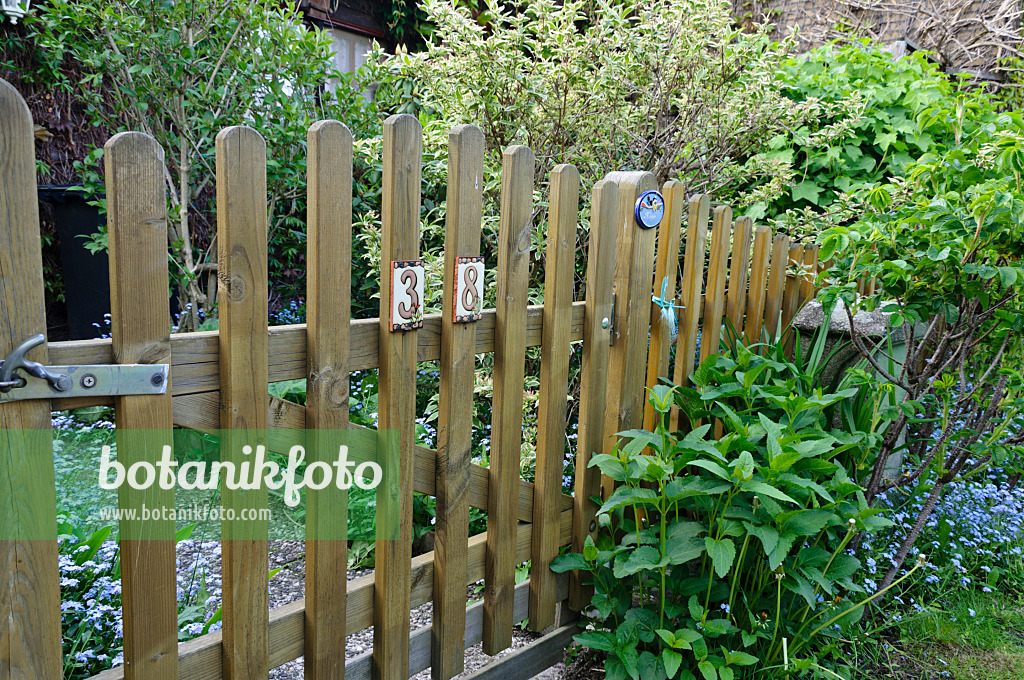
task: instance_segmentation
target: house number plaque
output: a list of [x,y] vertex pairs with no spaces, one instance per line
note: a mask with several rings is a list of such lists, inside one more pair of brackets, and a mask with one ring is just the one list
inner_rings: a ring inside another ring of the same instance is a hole
[[456,261],[456,275],[454,286],[453,323],[466,323],[482,319],[484,280],[484,262],[482,257],[458,257]]
[[424,269],[422,260],[391,261],[390,311],[390,331],[406,331],[423,327]]

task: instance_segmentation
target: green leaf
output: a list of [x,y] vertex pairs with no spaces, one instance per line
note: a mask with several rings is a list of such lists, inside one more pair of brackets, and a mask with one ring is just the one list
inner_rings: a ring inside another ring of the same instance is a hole
[[742,481],[750,480],[755,469],[754,459],[749,451],[743,451],[740,455],[735,463],[733,471],[733,476]]
[[599,552],[595,544],[592,536],[587,535],[583,550],[583,556],[586,561],[591,562],[596,560]]
[[639,653],[635,647],[630,646],[628,647],[623,647],[618,650],[617,654],[623,665],[626,671],[633,680],[640,680],[639,663]]
[[749,534],[760,540],[766,555],[770,555],[775,549],[779,541],[779,535],[777,530],[773,527],[762,525],[756,525],[746,522],[742,523]]
[[615,509],[626,506],[641,505],[647,502],[654,501],[657,497],[655,490],[646,488],[639,487],[619,486],[612,494],[600,509],[598,513],[607,513]]
[[705,537],[705,547],[713,563],[715,571],[720,578],[724,578],[729,571],[732,565],[736,555],[736,550],[734,542],[728,538],[717,540],[710,537]]
[[711,663],[711,662],[705,659],[698,663],[698,668],[705,680],[717,680],[717,675],[715,667]]
[[741,483],[741,489],[755,493],[760,495],[767,496],[783,501],[791,503],[795,505],[797,502],[789,496],[775,488],[763,482],[751,480]]
[[618,641],[616,637],[612,632],[606,631],[586,631],[574,636],[574,639],[577,643],[590,648],[608,652],[613,652],[617,647]]
[[815,205],[819,205],[819,199],[822,189],[818,184],[810,180],[805,180],[794,186],[791,191],[793,200],[798,201],[804,199]]
[[731,664],[741,666],[746,666],[753,665],[758,662],[758,658],[750,654],[740,651],[727,651],[725,654],[725,658],[726,664]]
[[576,553],[568,553],[555,557],[552,561],[550,565],[551,570],[557,573],[563,573],[567,571],[578,570],[589,570],[591,565],[585,560],[583,555]]
[[723,467],[712,461],[701,459],[690,463],[691,465],[705,469],[726,481],[731,481],[732,477],[730,473]]
[[682,655],[679,653],[671,649],[664,649],[662,653],[662,662],[665,667],[667,675],[670,680],[675,677],[682,662]]
[[614,574],[616,578],[620,578],[634,574],[642,570],[649,569],[656,569],[666,565],[668,562],[668,558],[662,558],[658,550],[651,546],[641,546],[630,553],[624,563],[620,564],[620,560],[616,559]]

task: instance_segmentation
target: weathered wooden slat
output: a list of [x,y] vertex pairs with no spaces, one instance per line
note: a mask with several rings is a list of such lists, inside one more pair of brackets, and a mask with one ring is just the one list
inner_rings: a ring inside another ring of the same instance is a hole
[[[176,396],[205,393],[218,390],[218,331],[172,335],[171,340],[171,393]],[[267,328],[269,380],[273,382],[306,378],[306,324]],[[48,346],[53,365],[112,364],[111,339],[55,342]],[[377,331],[378,319],[357,319],[350,322],[349,371],[377,368]],[[417,362],[432,361],[440,359],[440,313],[424,317],[424,327],[417,332],[418,339]],[[475,354],[494,352],[496,310],[484,310],[477,326]],[[526,347],[535,347],[541,344],[543,306],[533,305],[527,308]],[[51,399],[54,410],[113,404],[112,398]],[[571,317],[572,342],[583,340],[584,302],[573,302]]]
[[771,229],[766,225],[759,225],[755,230],[753,255],[750,269],[749,292],[747,300],[744,329],[745,344],[751,344],[760,342],[762,333],[768,278],[771,238]]
[[[242,445],[258,445],[253,435],[267,428],[267,411],[264,406],[267,389],[267,285],[266,146],[261,136],[249,127],[237,126],[224,129],[216,137],[217,216],[218,220],[219,342],[222,445],[221,460],[243,463]],[[224,673],[226,680],[245,680],[266,676],[269,670],[268,647],[268,553],[267,520],[223,521],[222,526]],[[226,512],[258,509],[267,507],[267,489],[224,489],[221,502]]]
[[[479,257],[481,236],[483,159],[485,151],[483,132],[474,125],[462,125],[451,130],[448,143],[449,157],[445,243],[444,280],[436,466],[436,498],[434,596],[430,650],[432,678],[446,680],[464,670],[464,641],[466,626],[466,590],[469,508],[468,499],[470,478],[475,360],[474,352],[477,322],[455,323],[456,287],[468,285],[458,281],[458,257]],[[476,296],[483,296],[485,281],[471,282]]]
[[505,657],[482,668],[476,672],[466,676],[466,680],[527,680],[562,660],[566,647],[581,630],[575,621],[554,630],[531,644]]
[[723,314],[725,302],[725,279],[728,260],[732,214],[731,208],[727,206],[720,206],[715,209],[712,228],[712,236],[701,335],[700,360],[702,362],[712,354],[719,354]]
[[[689,384],[694,367],[697,350],[697,336],[698,324],[702,314],[704,275],[704,262],[707,243],[707,233],[710,208],[710,198],[706,195],[696,195],[690,199],[688,209],[688,222],[682,280],[680,292],[680,323],[673,377],[674,384],[685,386]],[[670,424],[673,430],[679,428],[679,408],[673,407],[670,418]]]
[[[270,611],[270,651],[271,666],[276,667],[301,656],[304,648],[304,600],[298,600]],[[179,645],[179,680],[221,680],[222,660],[222,633],[218,631]],[[349,581],[347,585],[347,613],[346,634],[351,635],[373,625],[374,578],[372,574]],[[431,600],[434,553],[430,552],[412,559],[412,587],[410,597],[410,607],[417,607]],[[469,541],[467,583],[473,583],[484,577],[486,533],[472,537]],[[517,528],[515,555],[516,561],[526,561],[530,556],[532,537],[532,524],[520,524]],[[560,541],[563,545],[570,541],[572,522],[572,510],[562,511],[559,519]],[[94,676],[89,680],[123,680],[123,667],[118,667]]]
[[[685,201],[684,185],[672,179],[663,186],[662,192],[666,202],[665,214],[659,229],[653,294],[675,305],[676,278],[678,267],[682,214]],[[646,386],[649,390],[659,383],[660,378],[669,377],[669,363],[673,329],[664,319],[662,307],[652,302],[650,341],[647,370]],[[657,413],[652,405],[645,399],[644,410],[644,429],[653,430]],[[680,311],[674,307],[671,312],[678,321]]]
[[790,239],[788,235],[778,234],[773,239],[771,255],[770,272],[766,292],[764,323],[770,342],[778,337],[784,293]]
[[[319,431],[306,448],[308,460],[332,464],[337,457],[335,432],[346,429],[349,423],[349,338],[352,219],[352,135],[346,126],[336,121],[318,121],[308,131],[307,191],[308,195],[307,292],[308,360],[306,428]],[[307,492],[305,594],[305,680],[343,680],[345,671],[345,633],[347,566],[347,492],[330,483],[326,488]]]
[[532,210],[534,154],[527,146],[512,146],[504,151],[503,158],[497,280],[497,315],[493,383],[487,555],[483,649],[486,654],[495,654],[511,645],[513,596],[515,577],[514,543],[517,518],[513,508],[520,471],[523,414],[522,407],[526,341],[526,319]]
[[[582,553],[586,538],[595,534],[594,520],[598,507],[591,498],[601,496],[601,477],[599,469],[589,467],[592,455],[604,449],[604,418],[608,377],[612,307],[612,293],[618,208],[618,184],[608,180],[600,180],[593,187],[586,281],[586,324],[581,369],[581,388],[578,435],[576,448],[572,548],[573,552]],[[570,572],[570,604],[577,612],[590,603],[592,588],[583,584],[581,573]]]
[[[611,172],[606,178],[619,184],[619,206],[616,224],[617,233],[613,290],[616,297],[613,325],[613,343],[609,354],[608,399],[605,411],[604,444],[605,453],[611,453],[615,433],[642,426],[650,314],[649,299],[652,285],[656,239],[656,231],[642,228],[635,221],[635,203],[640,194],[656,187],[654,176],[646,172]],[[606,484],[603,493],[607,495],[612,492],[611,484]]]
[[[109,242],[112,346],[114,359],[120,363],[167,363],[169,359],[169,328],[166,204],[163,170],[164,152],[154,138],[140,132],[115,134],[105,145],[108,238]],[[154,518],[146,521],[121,519],[119,528],[125,664],[128,680],[177,680],[178,619],[175,544],[175,522],[171,519]],[[165,445],[172,445],[172,407],[170,394],[115,397],[115,411],[118,461],[127,468],[138,462],[158,463]],[[119,488],[119,506],[125,509],[174,508],[174,490],[155,485],[142,491],[125,484]]]
[[378,535],[375,552],[374,631],[374,676],[380,680],[405,680],[408,676],[409,609],[416,399],[416,330],[391,331],[391,262],[419,260],[422,132],[418,119],[409,115],[393,115],[384,122],[384,130],[379,345],[380,349],[379,390],[379,429],[397,433],[397,469],[390,465],[378,490]]
[[[0,621],[0,680],[40,679],[55,680],[61,677],[61,624],[56,535],[56,502],[53,457],[45,454],[51,441],[49,405],[44,401],[0,402]],[[16,346],[35,334],[46,334],[46,329],[32,119],[24,100],[10,84],[0,78],[0,276],[0,352],[4,357]],[[31,351],[28,358],[47,364],[46,344]]]
[[[799,274],[787,273],[783,301],[781,323],[782,333],[786,336],[785,351],[787,355],[791,356],[794,349],[795,336],[791,331],[791,323],[801,305],[801,290],[803,286],[802,278]],[[802,266],[805,246],[801,244],[792,244],[789,249],[787,264],[787,272],[793,267],[798,271]]]
[[750,252],[752,233],[752,220],[745,216],[737,219],[734,224],[732,250],[730,265],[726,306],[726,317],[731,325],[731,335],[739,336],[743,329],[743,319],[746,307],[748,280],[750,271]]
[[535,476],[534,531],[530,573],[529,624],[531,630],[541,631],[554,623],[557,575],[550,570],[550,563],[558,554],[558,526],[566,446],[567,400],[571,349],[570,344],[570,313],[572,304],[580,183],[579,172],[572,165],[558,165],[552,172],[545,269],[543,337],[539,380],[538,427]]

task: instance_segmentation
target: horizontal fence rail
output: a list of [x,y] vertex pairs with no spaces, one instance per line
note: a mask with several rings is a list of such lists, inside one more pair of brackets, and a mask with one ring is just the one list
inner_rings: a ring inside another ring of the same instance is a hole
[[[257,130],[232,126],[216,136],[219,331],[170,334],[163,150],[142,132],[111,137],[105,152],[113,338],[43,344],[30,355],[52,365],[168,364],[166,394],[0,401],[0,474],[6,486],[0,520],[16,534],[0,542],[0,680],[60,678],[62,664],[53,459],[26,456],[18,431],[50,429],[50,411],[109,405],[115,410],[120,462],[155,462],[162,436],[174,427],[210,432],[266,431],[266,448],[279,452],[303,430],[310,462],[332,460],[318,432],[368,429],[349,422],[349,376],[356,371],[379,371],[379,428],[398,432],[398,474],[385,479],[397,514],[398,540],[377,539],[375,573],[347,580],[347,542],[307,539],[305,598],[271,610],[268,606],[268,529],[265,520],[223,527],[223,629],[178,644],[174,521],[123,523],[120,528],[125,665],[95,675],[96,679],[214,680],[266,677],[271,668],[304,657],[306,678],[405,678],[429,667],[435,679],[444,680],[464,671],[464,649],[478,643],[492,655],[511,645],[514,625],[524,621],[543,636],[529,648],[480,672],[480,677],[527,678],[557,660],[591,594],[576,573],[558,577],[549,566],[564,545],[579,551],[596,529],[594,498],[610,496],[614,484],[588,465],[593,453],[612,451],[617,431],[652,426],[655,414],[645,400],[646,389],[668,379],[685,385],[698,362],[738,335],[748,343],[779,338],[815,289],[818,247],[796,243],[700,195],[687,198],[679,181],[664,184],[665,216],[658,228],[642,229],[633,220],[639,195],[658,188],[650,172],[612,172],[592,186],[585,291],[573,291],[582,179],[572,165],[558,165],[550,175],[543,305],[527,305],[536,160],[529,147],[511,146],[503,154],[495,309],[474,307],[481,249],[484,136],[476,126],[458,126],[450,134],[442,314],[422,314],[420,235],[421,129],[413,116],[393,116],[384,123],[380,311],[377,319],[351,319],[352,135],[339,121],[319,121],[308,130],[308,324],[268,327],[267,278],[266,145]],[[0,354],[46,329],[30,115],[17,92],[0,80]],[[472,410],[476,355],[493,354],[494,383],[489,467],[472,463]],[[440,362],[439,421],[437,450],[416,444],[415,367],[426,360]],[[525,361],[531,347],[540,347],[536,482],[520,479]],[[571,344],[583,342],[573,495],[562,492]],[[435,550],[412,557],[412,494],[436,497]],[[346,520],[347,495],[342,491],[310,498],[306,531],[333,532]],[[267,508],[267,490],[223,489],[223,506]],[[123,488],[117,504],[123,508],[141,502],[173,507],[174,490],[140,492]],[[305,407],[267,394],[270,383],[307,379]],[[346,660],[345,636],[374,627],[373,650]],[[432,626],[410,631],[410,609],[432,602]],[[469,508],[487,513],[487,532],[468,536]],[[467,607],[466,585],[484,580],[483,601]],[[515,584],[516,565],[531,562],[529,581]],[[136,440],[131,433],[146,430],[156,439]],[[18,536],[52,535],[52,540],[20,540]]]

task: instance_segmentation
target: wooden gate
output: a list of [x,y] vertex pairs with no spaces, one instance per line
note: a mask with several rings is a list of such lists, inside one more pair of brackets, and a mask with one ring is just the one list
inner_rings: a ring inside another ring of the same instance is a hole
[[[380,319],[350,319],[352,138],[343,124],[325,120],[310,127],[308,139],[308,324],[268,328],[266,148],[258,132],[243,126],[224,129],[215,140],[220,331],[170,335],[163,152],[151,137],[130,131],[111,138],[105,149],[113,339],[50,343],[32,351],[32,358],[46,365],[168,364],[171,376],[166,394],[0,401],[0,530],[0,680],[61,677],[61,625],[52,458],[28,456],[16,433],[50,428],[50,411],[112,404],[118,429],[335,429],[348,427],[348,376],[353,370],[379,370],[379,426],[400,431],[399,540],[378,542],[375,574],[347,582],[345,541],[307,541],[305,600],[268,610],[267,538],[257,523],[248,537],[223,542],[223,630],[178,645],[173,521],[154,520],[141,527],[141,539],[121,541],[125,664],[95,677],[144,680],[266,679],[269,669],[304,656],[306,678],[405,678],[430,666],[434,678],[448,678],[463,670],[463,649],[480,641],[489,655],[509,647],[516,622],[547,633],[525,651],[502,658],[480,672],[480,677],[527,678],[557,661],[576,628],[573,615],[589,598],[583,585],[552,573],[548,564],[567,543],[580,551],[597,509],[590,498],[611,492],[588,464],[592,452],[610,451],[615,432],[653,423],[643,395],[662,376],[685,382],[693,365],[671,359],[672,332],[651,294],[679,306],[677,357],[700,356],[717,351],[725,318],[750,339],[779,333],[814,289],[810,272],[817,253],[719,207],[714,210],[708,252],[709,197],[685,198],[679,182],[665,184],[666,216],[658,230],[638,229],[632,218],[638,194],[657,187],[650,172],[611,173],[593,187],[585,296],[575,302],[572,287],[581,178],[571,165],[558,166],[551,175],[543,306],[526,305],[535,156],[524,146],[508,147],[503,156],[496,308],[465,324],[454,320],[456,260],[480,255],[484,139],[478,127],[458,126],[450,134],[443,313],[422,317],[422,328],[391,330],[391,275],[382,275]],[[46,331],[31,117],[12,86],[0,82],[0,358],[29,336]],[[383,263],[419,260],[421,130],[415,117],[394,115],[383,124]],[[469,459],[475,354],[494,353],[494,384],[490,466],[483,468]],[[541,346],[536,483],[519,479],[525,352]],[[441,379],[437,451],[414,444],[416,364],[439,360]],[[580,418],[574,495],[562,493],[570,344],[583,342]],[[413,491],[436,496],[436,550],[411,557]],[[304,408],[268,395],[269,382],[308,378],[307,404]],[[345,661],[345,637],[373,625],[373,652]],[[345,508],[326,501],[308,508],[309,522],[330,524]],[[410,632],[409,609],[433,601],[433,626]],[[487,533],[468,537],[468,508],[487,512]],[[484,602],[466,608],[466,585],[484,579]],[[530,580],[516,586],[515,566],[530,559]],[[43,480],[48,492],[27,497],[22,491]],[[122,489],[121,506],[137,502],[131,490]],[[679,255],[684,212],[687,216],[684,257]],[[150,500],[173,503],[173,489]]]

